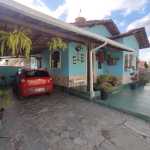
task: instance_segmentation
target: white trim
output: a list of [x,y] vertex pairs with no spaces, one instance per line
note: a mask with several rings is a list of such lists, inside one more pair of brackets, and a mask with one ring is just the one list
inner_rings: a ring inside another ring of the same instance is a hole
[[51,24],[53,25],[69,31],[74,32],[77,34],[83,35],[94,38],[95,39],[103,42],[107,41],[108,44],[121,48],[128,51],[135,52],[136,50],[132,48],[126,46],[118,43],[114,41],[101,36],[94,33],[92,33],[81,28],[79,28],[75,26],[62,21],[54,18],[48,15],[42,13],[38,11],[32,9],[28,7],[11,0],[0,0],[0,5],[4,7],[8,8],[20,13],[31,17],[46,23]]
[[[62,64],[61,59],[61,51],[58,50],[55,50],[51,52],[49,58],[50,65],[50,69],[61,69],[61,62]],[[60,53],[60,67],[58,68],[51,68],[51,56],[54,52],[58,52],[57,51]]]

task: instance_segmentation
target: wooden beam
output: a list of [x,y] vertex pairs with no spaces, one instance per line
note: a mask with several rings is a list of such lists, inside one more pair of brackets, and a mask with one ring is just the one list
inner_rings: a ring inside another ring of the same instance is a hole
[[12,23],[19,25],[21,25],[29,28],[33,30],[43,32],[45,34],[50,34],[55,36],[59,36],[59,37],[67,39],[78,42],[79,43],[84,43],[86,46],[88,43],[88,41],[82,38],[78,37],[63,33],[59,32],[55,30],[47,29],[49,28],[42,27],[36,24],[34,24],[24,21],[16,19],[12,17],[6,16],[8,15],[0,14],[0,20],[2,20]]
[[32,40],[32,45],[34,45],[43,35],[42,34],[38,34],[38,35],[34,40],[33,42]]
[[38,44],[34,45],[33,44],[32,49],[43,49],[43,48],[47,49],[49,47],[45,45],[47,44],[43,45],[36,45]]

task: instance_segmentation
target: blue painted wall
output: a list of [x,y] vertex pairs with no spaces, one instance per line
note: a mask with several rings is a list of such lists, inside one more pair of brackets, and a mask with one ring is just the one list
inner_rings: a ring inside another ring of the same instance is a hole
[[[74,42],[70,42],[72,43],[69,43],[69,76],[86,76],[86,65],[87,61],[86,59],[87,55],[86,57],[87,53],[87,46],[83,45],[81,46],[83,46],[83,50],[80,51],[80,59],[78,62],[77,57],[77,50],[76,52],[75,48],[78,44]],[[84,54],[84,62],[81,62],[81,54]],[[73,64],[73,56],[76,56],[76,64]]]
[[[69,75],[69,67],[68,58],[68,54],[69,52],[67,48],[65,51],[60,50],[59,48],[59,51],[61,51],[61,68],[50,68],[50,54],[54,51],[50,50],[46,50],[44,54],[42,54],[42,68],[47,68],[48,72],[52,75],[67,76]],[[69,49],[69,46],[68,47]]]
[[107,29],[105,26],[101,25],[97,25],[90,28],[88,27],[83,27],[83,29],[84,29],[91,32],[102,36],[105,37],[111,36],[111,34]]
[[118,52],[110,50],[106,50],[108,51],[105,53],[110,54],[112,54],[112,57],[115,58],[119,57],[119,61],[118,59],[115,66],[109,66],[107,65],[107,61],[104,61],[104,68],[103,66],[104,70],[104,74],[106,74],[106,71],[108,71],[112,74],[114,75],[118,75],[118,76],[123,74],[123,66],[122,68],[123,64],[123,60],[122,62],[123,58],[123,52]]
[[119,57],[121,59],[117,60],[117,62],[115,66],[108,66],[107,64],[107,60],[104,61],[102,65],[102,68],[100,69],[98,69],[98,61],[95,60],[95,74],[97,75],[102,74],[106,74],[106,71],[110,71],[111,74],[116,75],[122,75],[123,73],[123,67],[122,69],[123,63],[122,61],[123,57],[123,53],[121,52],[117,52],[109,50],[106,50],[106,55],[108,54],[112,54],[112,57],[115,58]]
[[[24,68],[26,67],[22,67],[8,66],[0,66],[0,70],[2,73],[2,74],[6,79],[6,84],[9,85],[11,84],[12,80],[13,79],[9,77],[12,75],[16,75],[15,74],[19,68],[20,69]],[[0,84],[1,86],[1,82]],[[3,83],[4,85],[4,82]]]
[[[137,56],[135,57],[139,57],[139,45],[134,35],[130,35],[132,36],[128,36],[126,37],[120,38],[116,40],[115,41],[127,46],[132,48],[137,50],[136,51],[136,52],[133,53]],[[122,60],[123,64],[122,66],[123,70],[123,74],[125,75],[129,75],[131,73],[129,71],[125,72],[124,71],[125,56],[127,53],[129,55],[133,52],[128,52],[124,51],[123,54],[123,62]]]
[[31,68],[36,68],[37,66],[37,61],[35,57],[31,57],[30,60],[31,58]]

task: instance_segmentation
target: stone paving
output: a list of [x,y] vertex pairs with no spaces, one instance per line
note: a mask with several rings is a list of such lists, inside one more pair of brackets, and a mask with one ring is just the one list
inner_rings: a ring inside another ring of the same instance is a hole
[[89,101],[86,101],[76,97],[56,91],[54,91],[51,95],[47,95],[33,96],[21,101],[16,100],[16,97],[13,93],[11,89],[8,89],[9,94],[14,100],[14,104],[7,107],[2,121],[3,129],[0,133],[0,150],[150,150],[150,123],[147,123],[144,121],[122,113],[99,105]]

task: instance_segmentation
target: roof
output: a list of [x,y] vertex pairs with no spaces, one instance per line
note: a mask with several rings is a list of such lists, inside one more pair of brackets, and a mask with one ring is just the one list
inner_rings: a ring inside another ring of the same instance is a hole
[[139,47],[140,49],[145,48],[149,48],[150,46],[150,44],[148,38],[146,34],[145,28],[143,27],[141,28],[139,28],[127,31],[127,32],[120,34],[109,37],[108,38],[113,40],[116,39],[132,35],[136,35],[135,36],[139,44]]
[[149,68],[148,65],[146,61],[140,61],[139,63],[139,67],[145,68]]
[[8,31],[14,29],[15,25],[23,26],[31,29],[32,33],[28,35],[31,39],[33,44],[32,45],[32,49],[31,54],[36,54],[47,48],[47,42],[53,37],[59,36],[65,40],[73,41],[87,45],[89,45],[89,40],[91,44],[93,46],[98,46],[102,44],[106,41],[107,41],[107,45],[104,47],[111,50],[126,51],[131,51],[133,52],[137,50],[134,50],[134,49],[116,42],[106,38],[90,32],[67,23],[54,18],[50,16],[37,11],[11,0],[0,0],[0,29],[6,30]]
[[81,22],[69,23],[78,27],[89,27],[90,28],[97,25],[104,25],[112,35],[116,35],[121,33],[120,32],[117,27],[115,23],[110,19],[108,20],[93,20]]

